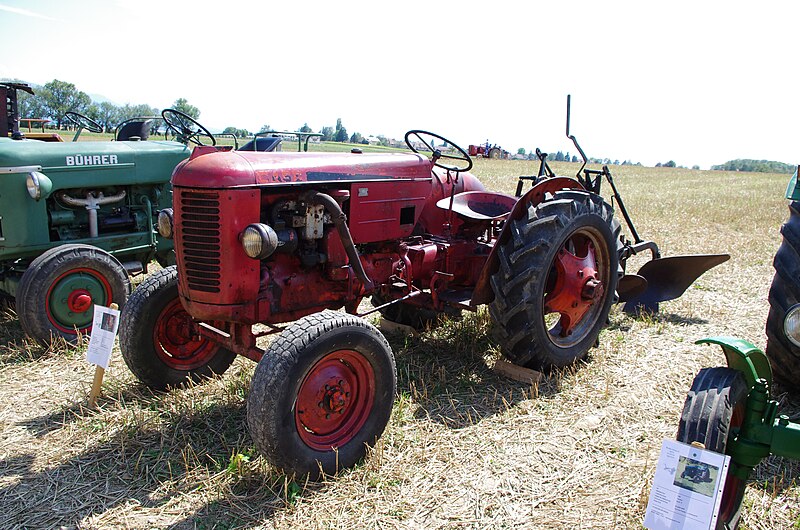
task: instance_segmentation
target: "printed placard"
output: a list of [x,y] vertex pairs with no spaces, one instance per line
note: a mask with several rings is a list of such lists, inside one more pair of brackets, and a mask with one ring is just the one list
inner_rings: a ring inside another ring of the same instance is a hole
[[110,361],[112,351],[119,324],[120,311],[103,306],[95,305],[94,308],[93,323],[90,340],[87,350],[87,361],[105,369],[108,368]]
[[715,527],[730,459],[728,456],[672,440],[664,440],[657,466],[643,525],[650,530],[709,530]]

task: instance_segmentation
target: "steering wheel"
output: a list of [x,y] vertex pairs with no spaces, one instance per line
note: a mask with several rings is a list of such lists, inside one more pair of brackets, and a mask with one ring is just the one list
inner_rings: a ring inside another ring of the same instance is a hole
[[[431,162],[436,166],[446,170],[460,172],[469,171],[473,166],[472,160],[467,153],[460,147],[449,140],[439,135],[429,132],[421,130],[410,130],[405,135],[405,142],[411,151],[420,154],[420,150],[411,142],[412,137],[423,144],[432,154]],[[441,144],[446,144],[456,150],[457,154],[451,154],[443,153],[440,148],[435,148],[436,140]],[[443,159],[457,161],[456,165],[448,165],[438,162]]]
[[99,133],[103,131],[102,127],[99,123],[84,115],[73,111],[69,111],[64,114],[64,117],[76,125],[93,133]]
[[197,145],[206,145],[200,140],[199,136],[205,136],[211,139],[211,145],[216,145],[216,139],[208,130],[195,120],[183,112],[173,109],[164,109],[161,114],[163,119],[166,124],[176,135],[178,141],[183,143],[187,142],[191,142]]

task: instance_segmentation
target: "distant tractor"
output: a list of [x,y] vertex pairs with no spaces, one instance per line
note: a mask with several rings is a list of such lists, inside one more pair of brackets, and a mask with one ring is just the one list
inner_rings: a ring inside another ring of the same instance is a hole
[[[622,263],[636,251],[657,249],[654,243],[622,241],[613,209],[600,195],[600,173],[588,171],[573,178],[553,175],[543,158],[539,177],[523,177],[532,187],[513,196],[488,191],[469,171],[473,162],[465,151],[439,135],[413,129],[404,138],[412,153],[252,153],[200,146],[173,172],[174,208],[162,210],[158,225],[162,236],[174,239],[177,264],[150,276],[132,295],[121,318],[120,345],[124,360],[138,379],[153,388],[164,389],[224,372],[238,354],[258,362],[248,397],[247,422],[256,447],[278,467],[296,474],[329,474],[358,462],[387,426],[396,392],[396,365],[387,340],[364,316],[378,310],[389,320],[419,327],[435,323],[437,315],[488,306],[503,353],[516,364],[543,369],[564,367],[584,357],[597,340],[620,285],[627,285],[624,293],[652,306],[679,295],[701,273],[695,256],[653,260],[650,275],[621,281]],[[278,334],[266,350],[257,345],[258,337]],[[700,259],[709,269],[727,256]],[[361,301],[370,296],[374,310],[359,310]],[[454,152],[437,149],[446,142]]]
[[510,157],[510,153],[495,144],[491,145],[488,140],[484,144],[478,145],[469,145],[468,154],[473,157],[479,157],[495,159],[507,159]]

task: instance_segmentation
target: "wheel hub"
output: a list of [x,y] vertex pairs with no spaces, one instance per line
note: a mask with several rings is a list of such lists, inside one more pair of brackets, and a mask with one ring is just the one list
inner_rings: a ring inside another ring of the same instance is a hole
[[357,352],[350,350],[341,350],[328,354],[314,365],[306,376],[298,391],[295,406],[295,418],[298,434],[307,445],[317,450],[327,451],[334,447],[339,447],[352,439],[365,422],[372,407],[375,385],[374,372],[370,364]]
[[79,289],[70,293],[67,301],[67,305],[70,311],[77,313],[82,313],[86,311],[91,307],[93,302],[91,294],[88,290],[83,289]]
[[581,257],[562,247],[559,251],[554,262],[554,272],[556,276],[554,286],[546,296],[544,301],[546,312],[560,313],[560,335],[564,337],[568,336],[589,310],[595,302],[602,299],[604,292],[604,285],[598,278],[596,267],[595,248],[591,242],[587,240],[585,248],[585,256]]

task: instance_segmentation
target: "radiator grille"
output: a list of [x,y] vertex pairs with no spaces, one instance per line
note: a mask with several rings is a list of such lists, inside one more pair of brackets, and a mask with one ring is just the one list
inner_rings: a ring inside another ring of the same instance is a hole
[[220,291],[220,271],[221,251],[219,195],[214,192],[194,192],[182,191],[181,196],[181,237],[183,252],[183,267],[189,289],[205,292],[216,293]]

